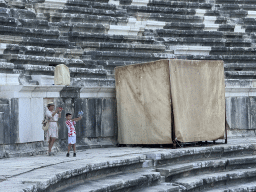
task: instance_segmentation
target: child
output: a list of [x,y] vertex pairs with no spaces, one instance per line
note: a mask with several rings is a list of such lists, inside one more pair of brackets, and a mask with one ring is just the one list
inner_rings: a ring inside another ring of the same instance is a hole
[[75,126],[76,122],[82,119],[82,116],[81,116],[78,118],[72,119],[72,114],[68,113],[66,113],[66,125],[68,129],[68,152],[66,156],[69,157],[69,152],[72,144],[74,152],[73,155],[73,157],[76,157],[76,150],[75,146],[76,142],[76,134],[74,124]]

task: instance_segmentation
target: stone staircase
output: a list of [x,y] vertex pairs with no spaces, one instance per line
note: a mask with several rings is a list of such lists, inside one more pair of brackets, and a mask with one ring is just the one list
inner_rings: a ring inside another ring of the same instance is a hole
[[[52,186],[51,190],[62,191],[78,191],[82,192],[105,191],[132,191],[136,192],[165,191],[171,192],[190,191],[254,191],[256,188],[256,169],[255,164],[256,160],[255,153],[255,146],[252,144],[242,144],[238,145],[219,145],[204,147],[193,147],[170,150],[159,153],[145,153],[138,160],[129,161],[121,165],[117,164],[110,167],[102,166],[96,170],[88,170],[84,173],[78,175],[76,180],[68,179],[58,184],[61,188]],[[72,185],[71,180],[75,183]]]

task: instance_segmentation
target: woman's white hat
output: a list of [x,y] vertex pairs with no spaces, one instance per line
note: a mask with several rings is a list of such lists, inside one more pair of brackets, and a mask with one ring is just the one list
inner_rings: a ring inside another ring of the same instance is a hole
[[47,105],[47,107],[54,106],[54,103],[53,102],[49,102]]

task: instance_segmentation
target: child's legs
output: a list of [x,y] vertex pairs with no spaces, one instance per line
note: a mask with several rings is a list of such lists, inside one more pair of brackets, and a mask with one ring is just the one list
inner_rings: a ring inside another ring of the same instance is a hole
[[75,154],[76,152],[76,146],[77,145],[73,144],[73,150]]
[[71,144],[69,144],[68,147],[68,154],[70,152]]

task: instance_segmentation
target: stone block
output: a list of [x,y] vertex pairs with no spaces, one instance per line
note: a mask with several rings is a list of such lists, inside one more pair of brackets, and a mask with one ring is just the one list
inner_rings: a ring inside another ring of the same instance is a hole
[[32,80],[34,80],[38,82],[40,86],[41,85],[53,85],[54,83],[54,76],[44,75],[31,75]]
[[250,129],[249,112],[250,107],[249,98],[247,97],[231,97],[230,100],[230,105],[229,107],[230,111],[226,111],[230,113],[230,114],[227,114],[227,116],[229,115],[230,119],[229,124],[231,129]]
[[[4,144],[4,130],[5,132],[4,125],[4,112],[1,111],[0,114],[0,144]],[[2,105],[4,104],[0,104],[0,108],[1,106]]]
[[147,6],[147,5],[149,2],[149,0],[132,0],[132,1],[131,5],[140,6]]
[[248,18],[256,18],[256,11],[248,11],[247,19]]
[[256,98],[255,96],[253,97],[249,97],[249,119],[250,129],[256,129]]
[[85,99],[83,105],[83,109],[85,109],[85,111],[84,118],[81,120],[84,126],[83,126],[85,130],[84,131],[84,136],[87,137],[97,137],[96,132],[97,128],[97,122],[96,118],[97,114],[96,110],[98,109],[96,100],[94,99]]
[[211,51],[211,47],[203,46],[177,46],[175,50],[174,49],[174,54],[177,55],[209,55],[210,51]]
[[0,73],[0,85],[17,85],[21,84],[19,82],[19,74],[10,74]]
[[102,101],[102,105],[101,123],[101,137],[112,137],[116,136],[117,124],[116,104],[116,100],[114,98],[111,98],[107,99],[103,99]]
[[80,96],[80,88],[78,87],[69,87],[67,86],[63,88],[60,93],[60,97],[65,98],[79,98]]

